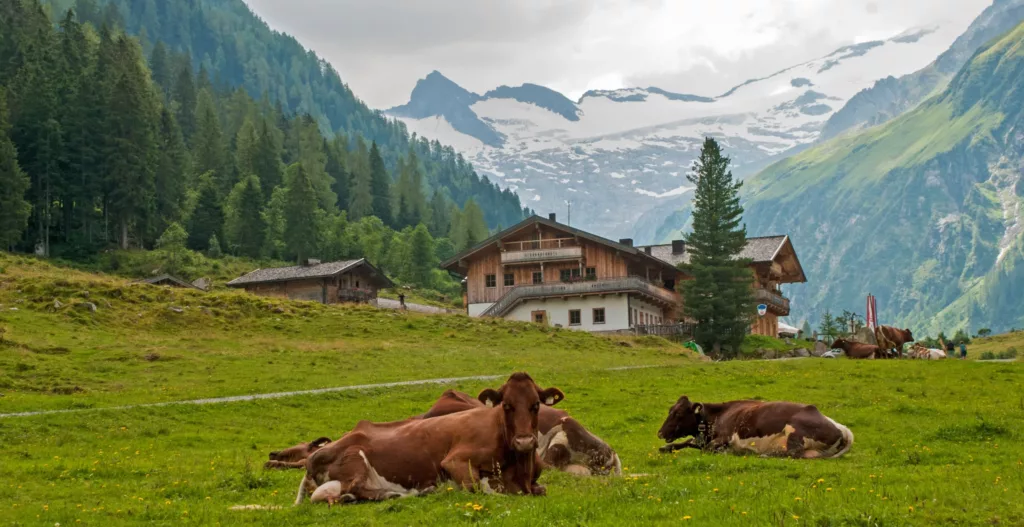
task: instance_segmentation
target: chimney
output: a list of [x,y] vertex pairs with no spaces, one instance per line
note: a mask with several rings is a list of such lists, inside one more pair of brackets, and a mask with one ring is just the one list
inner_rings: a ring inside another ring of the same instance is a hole
[[633,239],[631,238],[624,238],[619,240],[619,244],[631,247],[633,246]]
[[672,240],[672,255],[682,255],[685,251],[685,244],[684,240]]
[[648,246],[644,248],[644,252],[648,255],[651,255],[652,253],[652,247]]
[[553,222],[556,222],[556,213],[549,213],[548,219]]

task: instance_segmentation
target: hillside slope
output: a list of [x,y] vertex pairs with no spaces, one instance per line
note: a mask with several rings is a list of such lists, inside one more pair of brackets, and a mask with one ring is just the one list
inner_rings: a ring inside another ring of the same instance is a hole
[[902,114],[920,103],[936,91],[943,88],[980,46],[1011,29],[1024,19],[1024,0],[997,0],[978,16],[964,34],[957,38],[951,47],[925,68],[898,78],[890,76],[880,80],[873,86],[860,92],[847,102],[845,106],[828,119],[821,133],[821,140],[830,139],[850,130],[857,130],[884,123]]
[[795,239],[810,284],[793,290],[796,320],[829,309],[861,309],[866,293],[877,295],[882,322],[905,324],[927,333],[988,326],[997,331],[1024,323],[1018,300],[1024,293],[1024,230],[1021,217],[1024,164],[1024,28],[1024,23],[978,50],[944,91],[904,116],[860,134],[842,137],[774,165],[746,183],[746,222],[753,233],[787,232]]

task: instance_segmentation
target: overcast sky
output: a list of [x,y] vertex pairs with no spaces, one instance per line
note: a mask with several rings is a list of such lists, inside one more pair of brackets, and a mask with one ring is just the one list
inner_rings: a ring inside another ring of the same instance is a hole
[[291,34],[332,63],[356,94],[373,107],[382,109],[405,103],[417,80],[436,69],[465,88],[481,93],[503,84],[514,85],[531,82],[551,87],[576,100],[585,90],[654,85],[666,90],[716,96],[734,85],[825,54],[842,45],[892,36],[905,30],[947,19],[973,20],[992,0],[437,0],[245,0],[272,28]]

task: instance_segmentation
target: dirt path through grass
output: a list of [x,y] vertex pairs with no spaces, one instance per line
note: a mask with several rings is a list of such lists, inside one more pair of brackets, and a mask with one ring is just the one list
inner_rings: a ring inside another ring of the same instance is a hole
[[[230,396],[222,397],[140,404],[105,407],[64,409],[20,412],[0,414],[0,419],[10,418],[97,411],[124,410],[152,407],[163,407],[175,405],[199,405],[218,404],[309,395],[356,390],[387,388],[433,384],[447,384],[465,381],[500,379],[503,375],[480,375],[474,376],[452,377],[345,386],[305,390]],[[606,371],[619,371],[657,367],[653,365],[632,366],[607,368]]]
[[60,414],[110,410],[125,410],[150,407],[162,407],[176,405],[202,405],[281,398],[286,397],[366,389],[373,389],[423,385],[428,384],[445,384],[464,381],[499,379],[501,375],[472,376],[441,378],[345,386],[306,390],[231,396],[199,399],[107,407],[66,409],[22,412],[0,414],[0,419],[7,418]]

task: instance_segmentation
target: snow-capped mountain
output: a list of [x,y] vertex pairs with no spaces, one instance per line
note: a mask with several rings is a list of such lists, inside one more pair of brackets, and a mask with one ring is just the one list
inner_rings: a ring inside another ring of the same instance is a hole
[[503,86],[482,95],[470,92],[435,71],[417,83],[409,103],[385,112],[404,121],[411,132],[454,146],[484,174],[519,193],[525,205],[541,212],[563,212],[570,201],[573,223],[610,238],[631,236],[643,242],[654,238],[654,228],[688,198],[689,184],[685,177],[705,135],[718,138],[733,161],[733,173],[742,178],[817,141],[825,122],[856,94],[882,78],[907,74],[928,65],[962,33],[971,20],[958,20],[906,31],[891,38],[843,47],[821,57],[742,84],[717,97],[675,93],[653,87],[588,92],[575,102],[548,88],[529,83],[516,87]]

